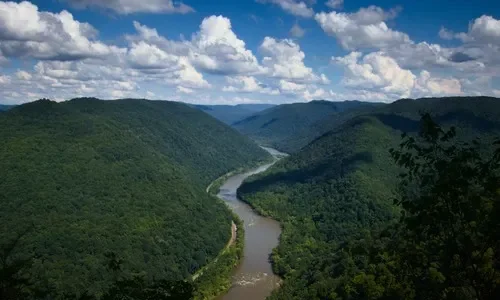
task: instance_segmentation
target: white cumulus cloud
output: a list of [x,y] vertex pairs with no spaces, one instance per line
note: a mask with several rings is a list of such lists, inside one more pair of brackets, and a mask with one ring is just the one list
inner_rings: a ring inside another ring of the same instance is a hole
[[252,76],[227,76],[226,81],[231,85],[223,87],[223,91],[232,92],[255,93],[260,93],[272,95],[278,95],[279,91],[275,89],[272,89],[268,87],[254,77]]
[[458,95],[462,94],[462,89],[460,81],[455,78],[451,78],[432,77],[429,71],[422,70],[418,77],[410,71],[401,67],[395,59],[382,52],[373,52],[363,56],[360,52],[353,52],[343,57],[334,57],[333,61],[344,68],[344,76],[341,82],[345,87],[350,88],[377,92],[385,94],[390,99],[406,98],[406,97],[430,95],[436,96],[441,95]]
[[193,8],[181,2],[175,2],[171,0],[64,0],[77,8],[84,8],[95,7],[113,11],[120,14],[145,13],[162,13],[175,14],[173,13],[184,14],[194,12]]
[[321,27],[327,34],[336,38],[339,43],[343,48],[351,50],[363,48],[385,48],[409,42],[410,40],[409,36],[405,33],[390,29],[384,21],[396,17],[399,10],[395,9],[387,12],[376,6],[371,6],[367,8],[361,8],[357,13],[346,13],[333,11],[328,13],[323,12],[315,15],[315,19]]
[[345,0],[329,0],[324,4],[327,6],[333,9],[339,9],[343,7],[344,1]]
[[266,36],[260,47],[260,51],[264,56],[262,60],[262,64],[266,69],[266,73],[270,76],[278,78],[282,78],[290,81],[307,82],[329,83],[328,79],[324,74],[318,75],[313,72],[312,68],[307,67],[304,63],[305,53],[301,51],[300,46],[293,41],[288,39],[278,40]]
[[462,95],[462,86],[459,80],[454,78],[432,78],[431,74],[424,70],[420,74],[416,82],[416,89],[415,93],[420,93],[424,96],[430,94],[436,96]]
[[228,18],[221,16],[211,16],[204,19],[201,24],[199,32],[193,35],[191,43],[192,47],[190,57],[194,65],[208,72],[224,74],[256,73],[261,71],[257,59],[250,50],[246,49],[246,45],[244,41],[238,38],[236,34],[232,31],[232,25]]
[[307,18],[313,17],[314,13],[313,9],[309,7],[308,6],[304,1],[298,0],[257,0],[257,2],[264,3],[271,3],[277,5],[286,12],[295,16]]
[[0,47],[0,52],[7,57],[32,57],[40,59],[65,60],[72,60],[93,57],[100,57],[121,51],[118,47],[108,45],[96,40],[97,32],[90,24],[74,20],[72,14],[66,11],[58,13],[42,12],[38,11],[38,7],[29,2],[24,1],[20,3],[10,2],[0,2]]

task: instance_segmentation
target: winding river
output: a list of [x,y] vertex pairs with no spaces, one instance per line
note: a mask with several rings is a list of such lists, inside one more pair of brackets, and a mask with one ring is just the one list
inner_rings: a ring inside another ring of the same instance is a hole
[[225,201],[228,206],[243,220],[245,228],[245,238],[244,257],[241,263],[235,270],[232,277],[232,286],[228,293],[218,299],[227,300],[256,300],[265,299],[280,284],[280,278],[273,274],[271,265],[269,258],[273,248],[278,245],[281,232],[280,224],[276,221],[259,215],[247,204],[237,198],[236,192],[246,178],[252,175],[263,172],[275,163],[278,159],[286,154],[280,152],[274,149],[262,147],[275,157],[275,162],[261,166],[246,173],[235,175],[231,177],[221,186],[218,197]]

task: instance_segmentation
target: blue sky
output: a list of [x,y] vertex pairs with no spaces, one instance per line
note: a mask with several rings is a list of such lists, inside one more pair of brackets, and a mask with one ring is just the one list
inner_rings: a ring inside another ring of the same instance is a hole
[[322,99],[335,101],[354,100],[391,102],[401,98],[458,95],[481,95],[500,96],[500,3],[490,0],[386,1],[328,0],[187,0],[181,3],[168,0],[50,0],[34,1],[0,1],[0,104],[18,104],[45,97],[60,101],[81,96],[94,96],[106,99],[129,97],[172,100],[206,104],[275,103],[300,102]]

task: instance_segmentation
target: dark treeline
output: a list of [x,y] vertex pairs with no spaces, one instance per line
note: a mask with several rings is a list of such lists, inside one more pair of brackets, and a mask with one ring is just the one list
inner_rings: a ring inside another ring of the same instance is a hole
[[[206,186],[214,179],[232,170],[268,158],[268,154],[252,142],[221,122],[194,108],[176,102],[136,100],[102,101],[95,99],[77,99],[62,103],[43,100],[19,106],[0,114],[0,193],[0,247],[1,252],[0,280],[3,296],[19,292],[28,298],[69,299],[80,297],[110,299],[110,293],[116,296],[121,288],[131,287],[130,295],[140,293],[140,286],[146,293],[156,293],[160,290],[168,290],[169,284],[184,291],[184,280],[219,254],[231,236],[230,227],[232,216],[225,205],[205,192]],[[110,252],[120,260],[120,277],[107,268]]]
[[[250,178],[239,190],[239,195],[261,212],[280,220],[284,227],[279,247],[272,253],[274,271],[285,278],[283,285],[273,293],[271,299],[498,299],[500,282],[499,245],[500,180],[499,173],[500,101],[492,98],[449,98],[443,99],[402,100],[367,113],[363,112],[344,120],[322,120],[332,128],[296,153],[279,162],[265,173]],[[426,111],[432,112],[432,118],[428,115],[420,116]],[[401,141],[401,132],[409,133]]]

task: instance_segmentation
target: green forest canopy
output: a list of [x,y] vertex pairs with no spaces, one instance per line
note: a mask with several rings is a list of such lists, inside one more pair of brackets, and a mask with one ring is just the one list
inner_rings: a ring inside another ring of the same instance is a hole
[[[446,136],[442,143],[451,144],[444,161],[436,160],[437,166],[449,166],[450,171],[460,172],[465,169],[465,164],[451,164],[466,153],[475,154],[472,164],[478,167],[495,159],[492,153],[496,148],[490,143],[500,136],[500,103],[497,98],[461,98],[403,100],[376,109],[371,113],[362,113],[343,122],[332,120],[330,130],[296,153],[279,162],[265,173],[250,178],[239,190],[239,196],[265,214],[277,218],[284,226],[279,246],[272,254],[274,270],[284,278],[284,283],[270,299],[476,299],[493,299],[498,291],[498,261],[489,259],[499,255],[498,232],[491,229],[500,227],[492,216],[498,215],[498,162],[494,162],[485,177],[497,184],[484,193],[486,182],[478,192],[473,189],[478,175],[471,176],[471,182],[446,182],[452,192],[462,186],[471,186],[471,190],[478,193],[475,197],[464,201],[474,201],[484,196],[485,205],[472,221],[486,225],[474,233],[474,243],[464,250],[453,243],[421,246],[440,252],[442,248],[466,251],[470,257],[477,247],[488,251],[472,258],[482,259],[481,274],[497,280],[496,290],[491,288],[491,280],[476,288],[484,293],[480,297],[465,274],[457,274],[450,262],[442,261],[443,257],[453,257],[462,253],[453,252],[426,260],[416,260],[425,265],[407,266],[405,262],[416,258],[411,255],[429,255],[429,252],[413,253],[409,249],[417,242],[411,233],[423,229],[418,221],[415,228],[407,225],[412,219],[403,219],[399,222],[400,217],[418,213],[392,201],[403,196],[397,184],[399,174],[407,169],[420,176],[412,164],[396,163],[389,152],[391,148],[399,148],[401,132],[409,132],[411,137],[419,133],[420,113],[428,111],[446,128],[456,127],[457,136],[452,138],[441,129],[439,137]],[[421,269],[420,277],[397,273],[397,270]],[[481,137],[481,144],[470,150],[463,142],[472,140]],[[426,215],[430,224],[442,222],[439,215]],[[395,254],[396,244],[404,248],[404,255]],[[430,191],[440,178],[422,187]],[[415,282],[427,275],[425,284]],[[478,236],[488,237],[481,245]],[[457,226],[467,222],[457,219]],[[440,230],[446,234],[446,224]],[[419,159],[427,159],[424,152]],[[439,138],[434,144],[441,144]],[[452,212],[458,215],[464,211]],[[455,275],[457,282],[451,280]]]
[[23,280],[27,278],[30,290],[46,292],[57,299],[67,295],[103,296],[116,278],[106,267],[111,252],[120,258],[122,272],[130,274],[144,274],[148,280],[179,280],[187,277],[214,257],[225,245],[230,236],[230,213],[224,205],[204,192],[209,182],[231,170],[266,159],[268,154],[255,144],[221,122],[194,108],[176,102],[136,100],[102,101],[88,97],[61,103],[43,100],[19,106],[0,115],[0,204],[0,246],[5,247],[25,231],[9,257],[2,259],[8,263],[29,261],[21,273]]

